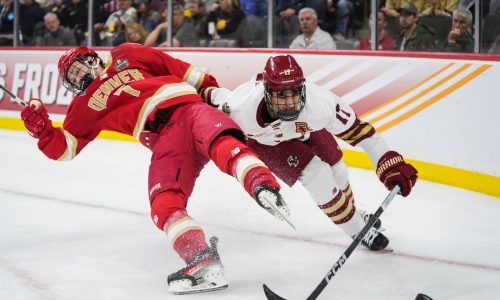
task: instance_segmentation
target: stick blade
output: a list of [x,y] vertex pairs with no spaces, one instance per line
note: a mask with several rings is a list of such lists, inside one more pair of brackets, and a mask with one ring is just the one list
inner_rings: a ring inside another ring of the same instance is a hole
[[265,295],[268,300],[286,300],[286,299],[281,297],[268,288],[266,284],[263,284],[263,287]]

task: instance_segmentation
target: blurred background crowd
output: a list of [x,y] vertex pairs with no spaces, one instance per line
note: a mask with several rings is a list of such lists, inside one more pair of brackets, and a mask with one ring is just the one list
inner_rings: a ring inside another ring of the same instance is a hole
[[[174,0],[172,10],[171,45],[175,47],[268,47],[268,11],[273,12],[272,25],[273,39],[272,46],[276,48],[372,50],[372,35],[377,37],[377,50],[451,52],[474,53],[475,36],[480,36],[479,53],[500,53],[500,0],[419,0],[411,1],[392,0],[378,1],[376,35],[370,32],[375,26],[371,22],[371,0],[274,0],[270,9],[268,0]],[[88,45],[90,35],[92,46],[115,46],[125,42],[132,42],[155,46],[166,46],[168,25],[167,0],[93,0],[94,23],[88,27],[88,0],[20,0],[18,41],[21,46],[61,46]],[[0,0],[0,46],[12,46],[14,39],[14,0]],[[475,24],[480,24],[479,35],[475,34]],[[479,12],[480,20],[475,20],[476,12]]]

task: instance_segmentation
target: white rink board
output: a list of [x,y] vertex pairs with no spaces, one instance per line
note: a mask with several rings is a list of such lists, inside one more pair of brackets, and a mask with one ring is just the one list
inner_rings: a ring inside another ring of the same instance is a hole
[[[382,132],[393,148],[404,153],[407,158],[498,176],[500,172],[500,136],[498,132],[500,125],[497,115],[500,110],[500,103],[498,94],[500,81],[500,61],[490,60],[485,56],[484,60],[476,59],[400,57],[376,56],[346,55],[339,52],[326,52],[311,54],[300,52],[293,54],[303,68],[308,80],[340,93],[346,101],[356,107],[361,101],[365,110],[371,100],[380,102],[375,108],[379,109],[396,98],[406,102],[408,93],[416,93],[414,101],[399,112],[412,109],[441,95],[436,101]],[[4,83],[25,99],[42,96],[42,100],[60,110],[66,106],[70,98],[59,85],[54,85],[57,80],[56,63],[62,51],[58,50],[46,50],[42,51],[26,50],[9,51],[3,50],[0,54],[0,83]],[[233,88],[247,80],[255,73],[261,71],[268,57],[278,53],[262,51],[173,51],[169,54],[205,69],[214,75],[222,86]],[[0,117],[12,117],[12,111],[17,109],[5,95],[0,101]],[[398,116],[397,112],[387,117],[387,121]],[[106,57],[107,51],[98,51],[102,56]],[[385,124],[374,123],[376,129]],[[363,116],[363,109],[355,110]],[[426,93],[419,96],[418,91]]]

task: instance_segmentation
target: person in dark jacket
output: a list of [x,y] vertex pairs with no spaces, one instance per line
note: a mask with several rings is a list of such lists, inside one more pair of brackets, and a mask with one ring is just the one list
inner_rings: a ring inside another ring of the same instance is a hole
[[399,18],[402,29],[400,35],[397,40],[396,49],[402,51],[435,51],[434,30],[427,25],[418,23],[418,11],[416,7],[413,3],[404,3],[399,9],[398,11],[400,15]]
[[[215,40],[223,38],[235,38],[236,32],[241,21],[245,18],[245,14],[241,8],[239,0],[217,0],[213,5],[211,11],[208,16],[209,32],[213,39]],[[210,28],[210,23],[215,24],[215,33]]]
[[461,52],[474,53],[474,39],[472,35],[472,13],[467,9],[463,8],[459,8],[453,12],[452,27],[449,33],[448,38],[444,45],[444,51],[449,52]]

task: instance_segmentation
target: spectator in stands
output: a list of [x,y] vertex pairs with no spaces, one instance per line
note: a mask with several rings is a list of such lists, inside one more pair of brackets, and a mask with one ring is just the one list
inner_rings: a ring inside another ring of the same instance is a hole
[[54,13],[50,12],[45,14],[44,21],[46,32],[42,37],[36,37],[36,46],[76,46],[77,44],[76,39],[74,33],[70,30],[60,25],[59,17]]
[[203,0],[191,0],[188,4],[188,8],[192,17],[188,20],[194,27],[200,40],[204,40],[205,41],[211,38],[208,32],[208,23],[207,21],[208,17],[208,13],[207,9]]
[[[378,17],[377,22],[378,30],[377,34],[378,44],[378,50],[395,50],[396,44],[395,40],[385,29],[387,25],[386,16],[380,9],[377,13]],[[360,39],[359,48],[361,50],[371,50],[372,45],[371,44],[371,36]],[[369,21],[369,25],[371,30],[373,30],[372,21],[372,16],[370,13]]]
[[474,53],[474,38],[472,35],[472,13],[468,9],[462,8],[458,8],[453,12],[452,27],[449,33],[447,42],[446,42],[444,47],[444,51],[449,52],[463,52]]
[[451,17],[452,17],[453,11],[457,9],[458,7],[458,0],[433,0],[430,3],[432,7],[432,15],[436,16]]
[[136,7],[137,13],[137,21],[147,32],[151,32],[160,22],[161,17],[160,13],[152,9],[150,3],[152,2],[149,0],[133,0]]
[[402,4],[406,2],[405,0],[386,0],[385,3],[385,4],[381,9],[381,11],[389,17],[399,17],[399,9]]
[[302,34],[298,35],[292,42],[289,47],[292,49],[336,49],[336,45],[331,35],[318,27],[318,20],[316,12],[314,9],[307,7],[300,10],[298,17],[299,17],[300,27]]
[[[58,15],[61,25],[73,31],[78,45],[81,45],[85,41],[88,28],[87,24],[88,20],[88,1],[80,0],[73,0],[69,1],[65,1],[61,4],[56,3],[50,10]],[[95,23],[104,23],[106,20],[109,14],[104,11],[99,2],[101,1],[94,1],[93,10]]]
[[288,47],[293,39],[300,34],[300,25],[298,19],[298,13],[302,8],[307,7],[315,8],[316,4],[314,0],[306,0],[302,1],[290,0],[275,0],[275,13],[276,17],[274,18],[275,38],[275,46],[279,48],[284,47]]
[[250,16],[263,17],[267,16],[267,13],[268,9],[266,0],[240,0],[241,7],[246,16]]
[[353,5],[352,0],[336,0],[338,1],[331,0],[327,0],[327,8],[330,12],[334,14],[333,23],[334,27],[333,38],[336,40],[344,40],[347,36],[347,31],[348,27],[349,19],[353,12]]
[[419,17],[424,16],[431,15],[433,11],[434,2],[442,0],[386,0],[384,6],[380,9],[389,17],[399,17],[399,10],[403,4],[412,3],[417,9],[418,15]]
[[352,0],[325,0],[321,1],[316,1],[316,5],[315,9],[318,15],[319,26],[324,30],[332,34],[335,41],[336,40],[344,40],[347,35],[349,21],[354,11],[354,5]]
[[404,3],[398,10],[400,16],[399,17],[400,24],[402,28],[400,35],[397,40],[396,49],[402,51],[432,51],[435,49],[434,36],[434,30],[427,25],[418,23],[418,11],[416,7],[413,3]]
[[111,45],[111,41],[124,29],[124,25],[120,18],[126,15],[130,17],[136,22],[137,13],[136,9],[132,5],[132,0],[117,0],[117,9],[112,13],[109,16],[104,24],[100,23],[94,23],[94,30],[99,32],[101,42],[100,44],[104,46],[107,45]]
[[0,46],[13,46],[13,35],[14,13],[13,0],[4,0],[0,2]]
[[[246,17],[240,6],[239,0],[216,0],[212,7],[207,19],[209,26],[209,33],[212,37],[212,39],[216,40],[221,38],[228,39],[236,38],[236,32],[240,23]],[[210,23],[215,24],[215,32],[212,33],[210,27]]]
[[136,22],[134,22],[126,26],[125,31],[125,41],[128,42],[133,43],[144,44],[146,39],[148,35],[148,33],[142,25]]
[[[184,14],[184,10],[182,6],[178,5],[174,5],[173,10],[173,16],[172,23],[173,27],[172,32],[172,47],[195,47],[199,46],[199,40],[198,36],[194,27],[191,23],[187,22]],[[166,30],[168,27],[168,22],[163,22],[156,27],[147,37],[144,44],[148,46],[154,46],[152,45],[163,46],[168,46],[166,43]]]
[[20,3],[20,7],[19,24],[21,32],[19,39],[22,45],[29,46],[34,45],[34,32],[35,26],[43,28],[43,19],[44,13],[39,4],[31,0],[25,0]]

